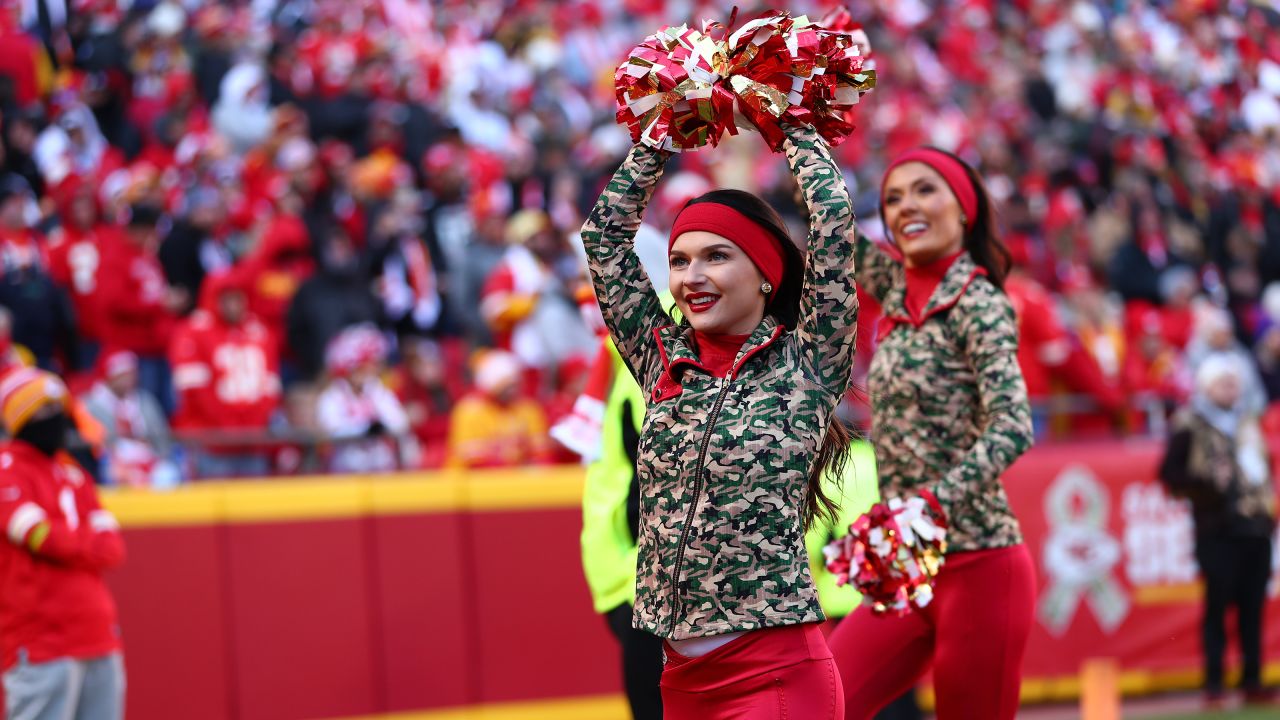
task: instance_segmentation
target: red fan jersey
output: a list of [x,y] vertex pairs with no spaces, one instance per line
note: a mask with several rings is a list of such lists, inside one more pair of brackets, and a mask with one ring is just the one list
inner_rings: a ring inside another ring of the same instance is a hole
[[59,227],[49,235],[49,272],[53,281],[67,291],[73,302],[78,330],[88,339],[99,340],[103,337],[102,305],[100,298],[103,257],[102,248],[108,243],[121,242],[120,230],[113,225],[100,224],[89,231],[82,231],[70,226]]
[[105,655],[121,649],[115,604],[101,574],[124,561],[124,544],[113,516],[101,508],[93,482],[65,452],[49,458],[24,442],[14,441],[0,444],[0,527],[6,532],[0,540],[0,670],[14,666],[20,649],[25,649],[29,662],[38,663],[65,657],[88,659]]
[[229,325],[220,321],[212,311],[203,308],[196,311],[178,326],[169,348],[169,359],[178,400],[173,426],[181,428],[220,429],[265,428],[279,401],[281,389],[275,345],[265,326],[252,316],[238,325]]
[[100,246],[102,256],[100,297],[102,312],[101,318],[102,338],[105,344],[144,355],[153,356],[163,354],[175,316],[164,306],[168,286],[162,268],[154,251],[141,248],[125,239],[104,241]]

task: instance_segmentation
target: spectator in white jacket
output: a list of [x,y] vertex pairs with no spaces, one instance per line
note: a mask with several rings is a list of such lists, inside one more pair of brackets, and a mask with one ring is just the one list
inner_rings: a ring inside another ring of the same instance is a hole
[[410,456],[414,451],[408,417],[396,395],[384,383],[381,377],[388,348],[386,340],[373,325],[362,324],[348,328],[331,341],[326,352],[326,367],[330,378],[317,403],[318,423],[323,432],[337,441],[330,462],[331,471],[348,473],[389,471],[411,462]]

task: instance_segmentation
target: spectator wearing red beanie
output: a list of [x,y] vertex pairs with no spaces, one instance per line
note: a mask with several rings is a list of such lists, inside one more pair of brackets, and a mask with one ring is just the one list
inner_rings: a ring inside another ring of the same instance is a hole
[[0,409],[5,431],[15,439],[0,444],[0,526],[8,529],[0,544],[0,658],[8,717],[122,717],[125,681],[116,607],[102,574],[124,562],[124,546],[115,517],[101,507],[93,481],[65,451],[68,428],[67,389],[56,375],[25,367],[0,378]]

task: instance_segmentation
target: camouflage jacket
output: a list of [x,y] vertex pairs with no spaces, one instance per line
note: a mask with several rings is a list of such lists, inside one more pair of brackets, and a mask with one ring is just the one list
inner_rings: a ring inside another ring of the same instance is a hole
[[636,146],[606,188],[582,230],[598,301],[619,351],[650,398],[636,463],[642,492],[635,626],[663,637],[681,639],[823,620],[810,570],[802,528],[808,478],[831,415],[847,386],[853,359],[857,304],[852,266],[852,210],[843,179],[825,144],[811,129],[790,130],[786,153],[812,215],[799,326],[790,332],[767,316],[745,342],[725,380],[714,377],[701,366],[689,326],[671,324],[632,248],[632,240],[662,168],[664,155]]
[[[1275,527],[1276,505],[1275,488],[1271,480],[1270,460],[1266,452],[1266,445],[1256,419],[1247,418],[1242,421],[1235,437],[1225,434],[1192,408],[1182,408],[1173,420],[1171,436],[1160,469],[1160,477],[1171,495],[1190,499],[1197,537],[1270,537]],[[1246,438],[1264,466],[1267,482],[1250,483],[1240,461],[1240,441]]]
[[949,551],[959,551],[1010,546],[1022,542],[1019,525],[1009,505],[999,476],[1032,444],[1033,431],[1025,384],[1017,359],[1017,326],[1010,301],[986,277],[967,252],[956,259],[928,301],[921,325],[915,327],[905,308],[905,272],[902,266],[865,238],[857,238],[857,282],[881,302],[884,314],[877,331],[879,342],[872,359],[867,382],[872,404],[872,435],[883,497],[914,494],[919,487],[935,492],[950,519]]

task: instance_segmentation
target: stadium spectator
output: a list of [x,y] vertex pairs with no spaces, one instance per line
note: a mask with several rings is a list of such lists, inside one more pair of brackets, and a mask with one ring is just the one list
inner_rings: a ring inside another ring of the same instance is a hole
[[[467,224],[474,224],[473,228],[465,231],[452,227],[459,235],[452,240],[465,244],[455,250],[460,256],[458,262],[450,264],[456,269],[451,295],[459,300],[449,308],[456,314],[455,321],[474,346],[494,346],[494,338],[484,317],[481,302],[483,289],[487,280],[503,259],[506,248],[504,241],[505,213],[489,207],[486,200],[481,200],[468,209]],[[444,253],[449,253],[449,246],[443,246]],[[454,224],[462,224],[460,217]]]
[[401,345],[402,360],[389,379],[389,385],[396,394],[405,410],[412,431],[416,437],[422,452],[422,466],[428,468],[441,468],[445,460],[452,407],[461,394],[461,372],[456,369],[451,372],[441,345],[428,339],[408,338]]
[[56,185],[72,174],[99,181],[125,165],[125,157],[119,148],[111,146],[101,131],[94,113],[82,103],[75,101],[61,109],[55,120],[40,133],[34,147],[33,157],[46,185]]
[[0,109],[4,114],[0,119],[0,168],[0,187],[2,189],[5,175],[16,175],[26,181],[28,189],[32,190],[38,195],[43,195],[45,187],[33,157],[35,144],[39,131],[39,126],[43,119],[43,111],[38,105],[22,110],[4,110],[1,104]]
[[[174,427],[189,432],[255,433],[266,429],[280,402],[281,384],[278,367],[278,352],[272,335],[249,310],[242,279],[232,272],[205,277],[198,309],[176,327],[167,350],[178,398]],[[269,467],[265,448],[228,441],[195,452],[195,470],[198,477],[241,477],[266,475]]]
[[368,249],[375,275],[375,285],[387,323],[400,336],[433,334],[439,330],[444,317],[444,300],[437,263],[441,256],[438,249],[431,249],[420,236],[419,198],[417,192],[400,190],[386,203],[374,222]]
[[[247,253],[234,268],[245,278],[250,311],[262,322],[277,341],[278,346],[284,346],[286,321],[290,305],[301,284],[313,275],[316,265],[306,227],[299,215],[289,212],[282,212],[270,219],[262,230],[257,245]],[[297,362],[286,347],[285,361]]]
[[1191,383],[1183,354],[1168,341],[1163,331],[1163,323],[1157,310],[1151,308],[1145,313],[1129,320],[1130,326],[1126,333],[1127,341],[1123,371],[1123,384],[1132,397],[1145,395],[1159,400],[1167,407],[1173,407],[1181,403],[1189,393]]
[[360,255],[349,234],[341,227],[334,225],[323,231],[320,270],[300,285],[289,306],[287,321],[288,340],[302,378],[309,381],[318,379],[326,361],[326,348],[345,328],[362,323],[376,323],[380,318],[380,308]]
[[1050,399],[1058,390],[1095,401],[1105,415],[1117,414],[1123,405],[1123,398],[1117,386],[1110,384],[1104,376],[1096,360],[1068,331],[1063,323],[1054,300],[1046,289],[1025,272],[1023,264],[1014,264],[1006,281],[1005,290],[1013,307],[1018,324],[1018,361],[1026,383],[1038,438],[1049,432]]
[[540,210],[523,210],[513,215],[507,224],[505,235],[508,247],[501,261],[486,280],[482,293],[481,311],[495,337],[495,345],[514,354],[524,367],[539,374],[553,370],[557,364],[570,357],[593,354],[596,349],[596,340],[584,324],[578,311],[570,283],[577,273],[577,262],[547,214]]
[[44,238],[31,226],[30,209],[33,203],[32,191],[26,180],[18,175],[10,173],[0,177],[0,268],[5,272],[46,265]]
[[454,408],[450,425],[448,463],[450,467],[467,468],[507,467],[547,462],[552,452],[547,422],[541,406],[523,395],[521,385],[523,369],[515,355],[495,349],[478,358],[475,373],[475,389],[459,401]]
[[1236,359],[1238,366],[1241,400],[1250,414],[1260,414],[1266,404],[1266,393],[1251,353],[1235,338],[1233,318],[1228,311],[1207,305],[1196,313],[1192,338],[1185,353],[1188,370],[1194,378],[1203,363],[1213,356],[1229,356]]
[[158,400],[138,387],[138,358],[131,351],[123,350],[105,352],[99,364],[99,379],[82,399],[85,408],[102,427],[105,433],[102,477],[105,483],[137,487],[164,487],[173,485],[180,479],[179,470],[171,460],[172,442],[169,426]]
[[341,441],[334,449],[329,468],[335,472],[359,473],[396,470],[403,465],[413,466],[412,457],[416,450],[410,434],[409,418],[399,400],[381,379],[388,348],[386,340],[372,324],[362,324],[346,328],[331,341],[326,352],[326,368],[331,379],[316,401],[318,425],[327,436]]
[[164,217],[158,208],[147,205],[136,205],[131,208],[122,242],[114,242],[103,248],[101,301],[103,308],[103,343],[112,347],[132,351],[139,356],[140,386],[158,398],[167,411],[173,404],[170,370],[165,360],[168,339],[176,320],[176,314],[188,301],[186,291],[167,285],[157,254],[160,239],[158,226]]
[[52,193],[58,208],[58,224],[49,235],[49,259],[51,279],[72,299],[81,349],[75,363],[77,369],[86,370],[93,367],[101,344],[103,333],[103,305],[99,298],[102,285],[101,273],[104,249],[123,240],[121,228],[103,218],[93,185],[74,175],[70,175]]
[[71,366],[77,355],[77,332],[71,301],[52,281],[47,272],[46,244],[40,234],[28,228],[24,216],[29,197],[25,181],[12,174],[0,179],[0,306],[10,310],[12,341],[30,351],[35,364],[46,369]]
[[222,191],[215,186],[195,187],[187,192],[185,200],[185,216],[175,222],[160,245],[158,255],[168,284],[184,291],[188,299],[180,314],[186,315],[194,309],[196,301],[201,295],[201,286],[206,275],[229,271],[234,261],[225,241],[226,201]]
[[250,60],[244,60],[231,68],[221,81],[217,102],[212,105],[212,121],[215,128],[230,141],[234,150],[241,154],[253,148],[265,140],[271,131],[273,122],[272,111],[268,103],[269,95],[266,75],[260,63]]
[[11,86],[0,97],[0,107],[29,107],[40,101],[49,91],[52,85],[53,75],[49,57],[36,39],[22,30],[19,18],[21,3],[6,3],[0,10],[0,75],[11,81]]
[[1237,608],[1240,646],[1243,661],[1241,681],[1247,702],[1270,702],[1276,695],[1263,688],[1261,675],[1266,591],[1272,569],[1272,535],[1276,526],[1276,497],[1271,463],[1257,417],[1243,393],[1247,378],[1247,365],[1235,354],[1215,354],[1202,361],[1196,373],[1196,390],[1189,405],[1178,414],[1159,473],[1170,494],[1191,501],[1195,532],[1195,555],[1206,585],[1202,631],[1206,703],[1216,710],[1225,706],[1223,661],[1227,640],[1224,624],[1228,607]]
[[65,452],[69,421],[65,410],[68,392],[57,376],[31,368],[8,373],[0,382],[0,411],[6,432],[14,439],[0,445],[0,464],[6,469],[0,483],[0,524],[9,529],[0,545],[0,629],[0,658],[8,717],[19,719],[54,717],[123,718],[125,678],[115,604],[102,573],[123,563],[124,545],[115,518],[101,507],[93,481]]

